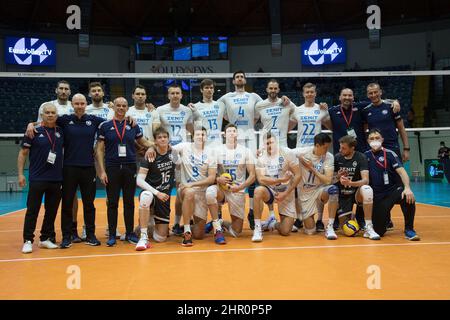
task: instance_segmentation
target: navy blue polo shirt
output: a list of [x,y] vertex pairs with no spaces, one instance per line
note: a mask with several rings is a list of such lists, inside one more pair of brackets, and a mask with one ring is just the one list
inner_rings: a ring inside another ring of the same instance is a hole
[[[63,153],[64,134],[61,128],[55,127],[57,128],[38,127],[33,140],[26,136],[25,135],[21,145],[24,148],[30,149],[29,158],[29,182],[58,182],[62,181]],[[54,164],[48,163],[47,160],[51,149],[56,153],[56,158]]]
[[73,166],[81,166],[85,167],[90,166],[94,166],[94,152],[93,148],[97,131],[100,124],[105,121],[105,119],[92,115],[84,114],[80,119],[74,114],[69,115],[65,115],[58,117],[57,124],[63,129],[65,141],[64,142],[64,165]]
[[363,121],[367,123],[370,131],[373,128],[378,128],[383,136],[384,140],[383,146],[389,149],[395,150],[399,150],[398,135],[396,128],[396,122],[402,119],[400,113],[394,113],[392,109],[392,105],[384,102],[383,101],[380,105],[376,106],[370,104],[364,108],[362,113]]
[[[347,135],[347,130],[349,127],[354,129],[357,137],[357,145],[356,150],[360,152],[365,152],[368,148],[364,131],[363,125],[362,112],[363,108],[367,106],[368,102],[362,102],[358,103],[354,103],[352,107],[352,111],[350,109],[346,110],[342,107],[344,111],[347,121],[350,121],[348,126],[341,111],[341,106],[339,105],[331,107],[328,111],[329,113],[333,128],[333,154],[339,153],[339,147],[340,149],[339,140],[340,138]],[[353,110],[353,115],[350,114]]]
[[[399,185],[399,181],[401,181],[397,172],[396,173],[396,169],[403,167],[402,163],[396,154],[391,150],[383,148],[374,153],[370,150],[366,151],[365,154],[368,160],[369,174],[369,183],[372,188],[374,192],[374,199],[377,200],[381,199],[396,190]],[[386,185],[384,182],[384,173],[387,172],[389,179],[389,184]],[[386,171],[384,168],[384,154],[383,150],[385,150],[387,159],[386,164]],[[376,160],[379,162],[378,164]]]
[[[135,141],[144,136],[138,125],[132,127],[127,120],[122,143],[119,137],[122,133],[123,127],[124,129],[125,120],[121,121],[115,120],[118,132],[117,134],[114,124],[114,120],[110,120],[102,123],[99,128],[98,136],[98,140],[103,140],[105,144],[105,162],[106,166],[114,166],[122,164],[129,164],[136,163],[136,158]],[[126,144],[126,157],[119,157],[119,144]]]

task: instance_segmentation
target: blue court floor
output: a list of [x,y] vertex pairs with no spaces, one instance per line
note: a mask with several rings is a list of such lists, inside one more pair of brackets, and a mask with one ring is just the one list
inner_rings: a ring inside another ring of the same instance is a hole
[[[432,182],[411,182],[411,186],[416,198],[417,202],[422,203],[447,207],[450,207],[450,184],[446,183]],[[26,208],[27,192],[0,192],[0,215],[8,213]],[[101,189],[97,191],[97,198],[105,198],[105,189]],[[141,190],[136,190],[136,194],[137,196]]]

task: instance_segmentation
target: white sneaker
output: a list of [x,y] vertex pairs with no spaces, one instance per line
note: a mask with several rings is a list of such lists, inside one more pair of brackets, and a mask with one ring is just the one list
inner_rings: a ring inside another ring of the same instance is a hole
[[325,231],[325,237],[329,240],[336,240],[337,238],[337,236],[335,232],[332,224],[328,224]]
[[82,230],[81,237],[80,237],[82,241],[86,241],[87,236],[86,231],[86,227],[87,226],[83,225]]
[[148,236],[143,234],[142,234],[137,244],[136,245],[136,251],[143,251],[151,247],[151,246],[148,240]]
[[27,253],[32,253],[33,249],[32,251],[32,242],[28,240],[29,241],[25,241],[24,245],[23,243],[22,253],[26,254]]
[[380,240],[380,236],[374,231],[373,226],[374,225],[370,224],[365,226],[367,227],[366,228],[363,236],[365,237],[363,238],[369,238],[371,240]]
[[256,227],[255,228],[253,234],[252,241],[255,242],[262,242],[263,239],[262,230]]
[[53,249],[57,249],[58,247],[58,245],[57,245],[51,241],[49,240],[51,239],[46,239],[48,240],[42,241],[39,242],[39,246],[40,248]]

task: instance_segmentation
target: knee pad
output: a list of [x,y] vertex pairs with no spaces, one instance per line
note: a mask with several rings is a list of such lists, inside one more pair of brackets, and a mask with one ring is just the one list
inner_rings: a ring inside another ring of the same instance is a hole
[[139,203],[139,208],[141,209],[145,209],[150,207],[152,203],[154,198],[153,194],[149,191],[143,191],[140,196]]
[[339,192],[339,188],[337,186],[333,185],[331,185],[331,186],[327,188],[327,192],[329,196],[329,201],[332,202],[338,202]]
[[217,200],[217,190],[216,186],[210,186],[206,189],[205,194],[205,196],[207,205],[214,205],[218,203]]
[[167,238],[167,236],[162,236],[157,233],[155,229],[153,232],[153,239],[157,242],[165,242]]
[[373,189],[368,185],[364,185],[360,187],[360,192],[363,198],[363,204],[372,204],[373,202]]
[[309,229],[308,229],[304,227],[304,231],[306,235],[312,235],[316,233],[316,227],[314,226],[313,228]]

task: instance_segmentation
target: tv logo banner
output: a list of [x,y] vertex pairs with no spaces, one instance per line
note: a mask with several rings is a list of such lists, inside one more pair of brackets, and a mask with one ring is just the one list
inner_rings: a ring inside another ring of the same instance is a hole
[[316,39],[304,41],[301,44],[301,49],[302,65],[318,65],[337,64],[341,64],[346,62],[346,42],[344,38],[325,38],[323,39]]
[[37,38],[27,38],[5,37],[5,47],[6,51],[5,55],[7,64],[11,64],[33,66],[52,66],[56,64],[56,44],[54,40],[41,39]]

